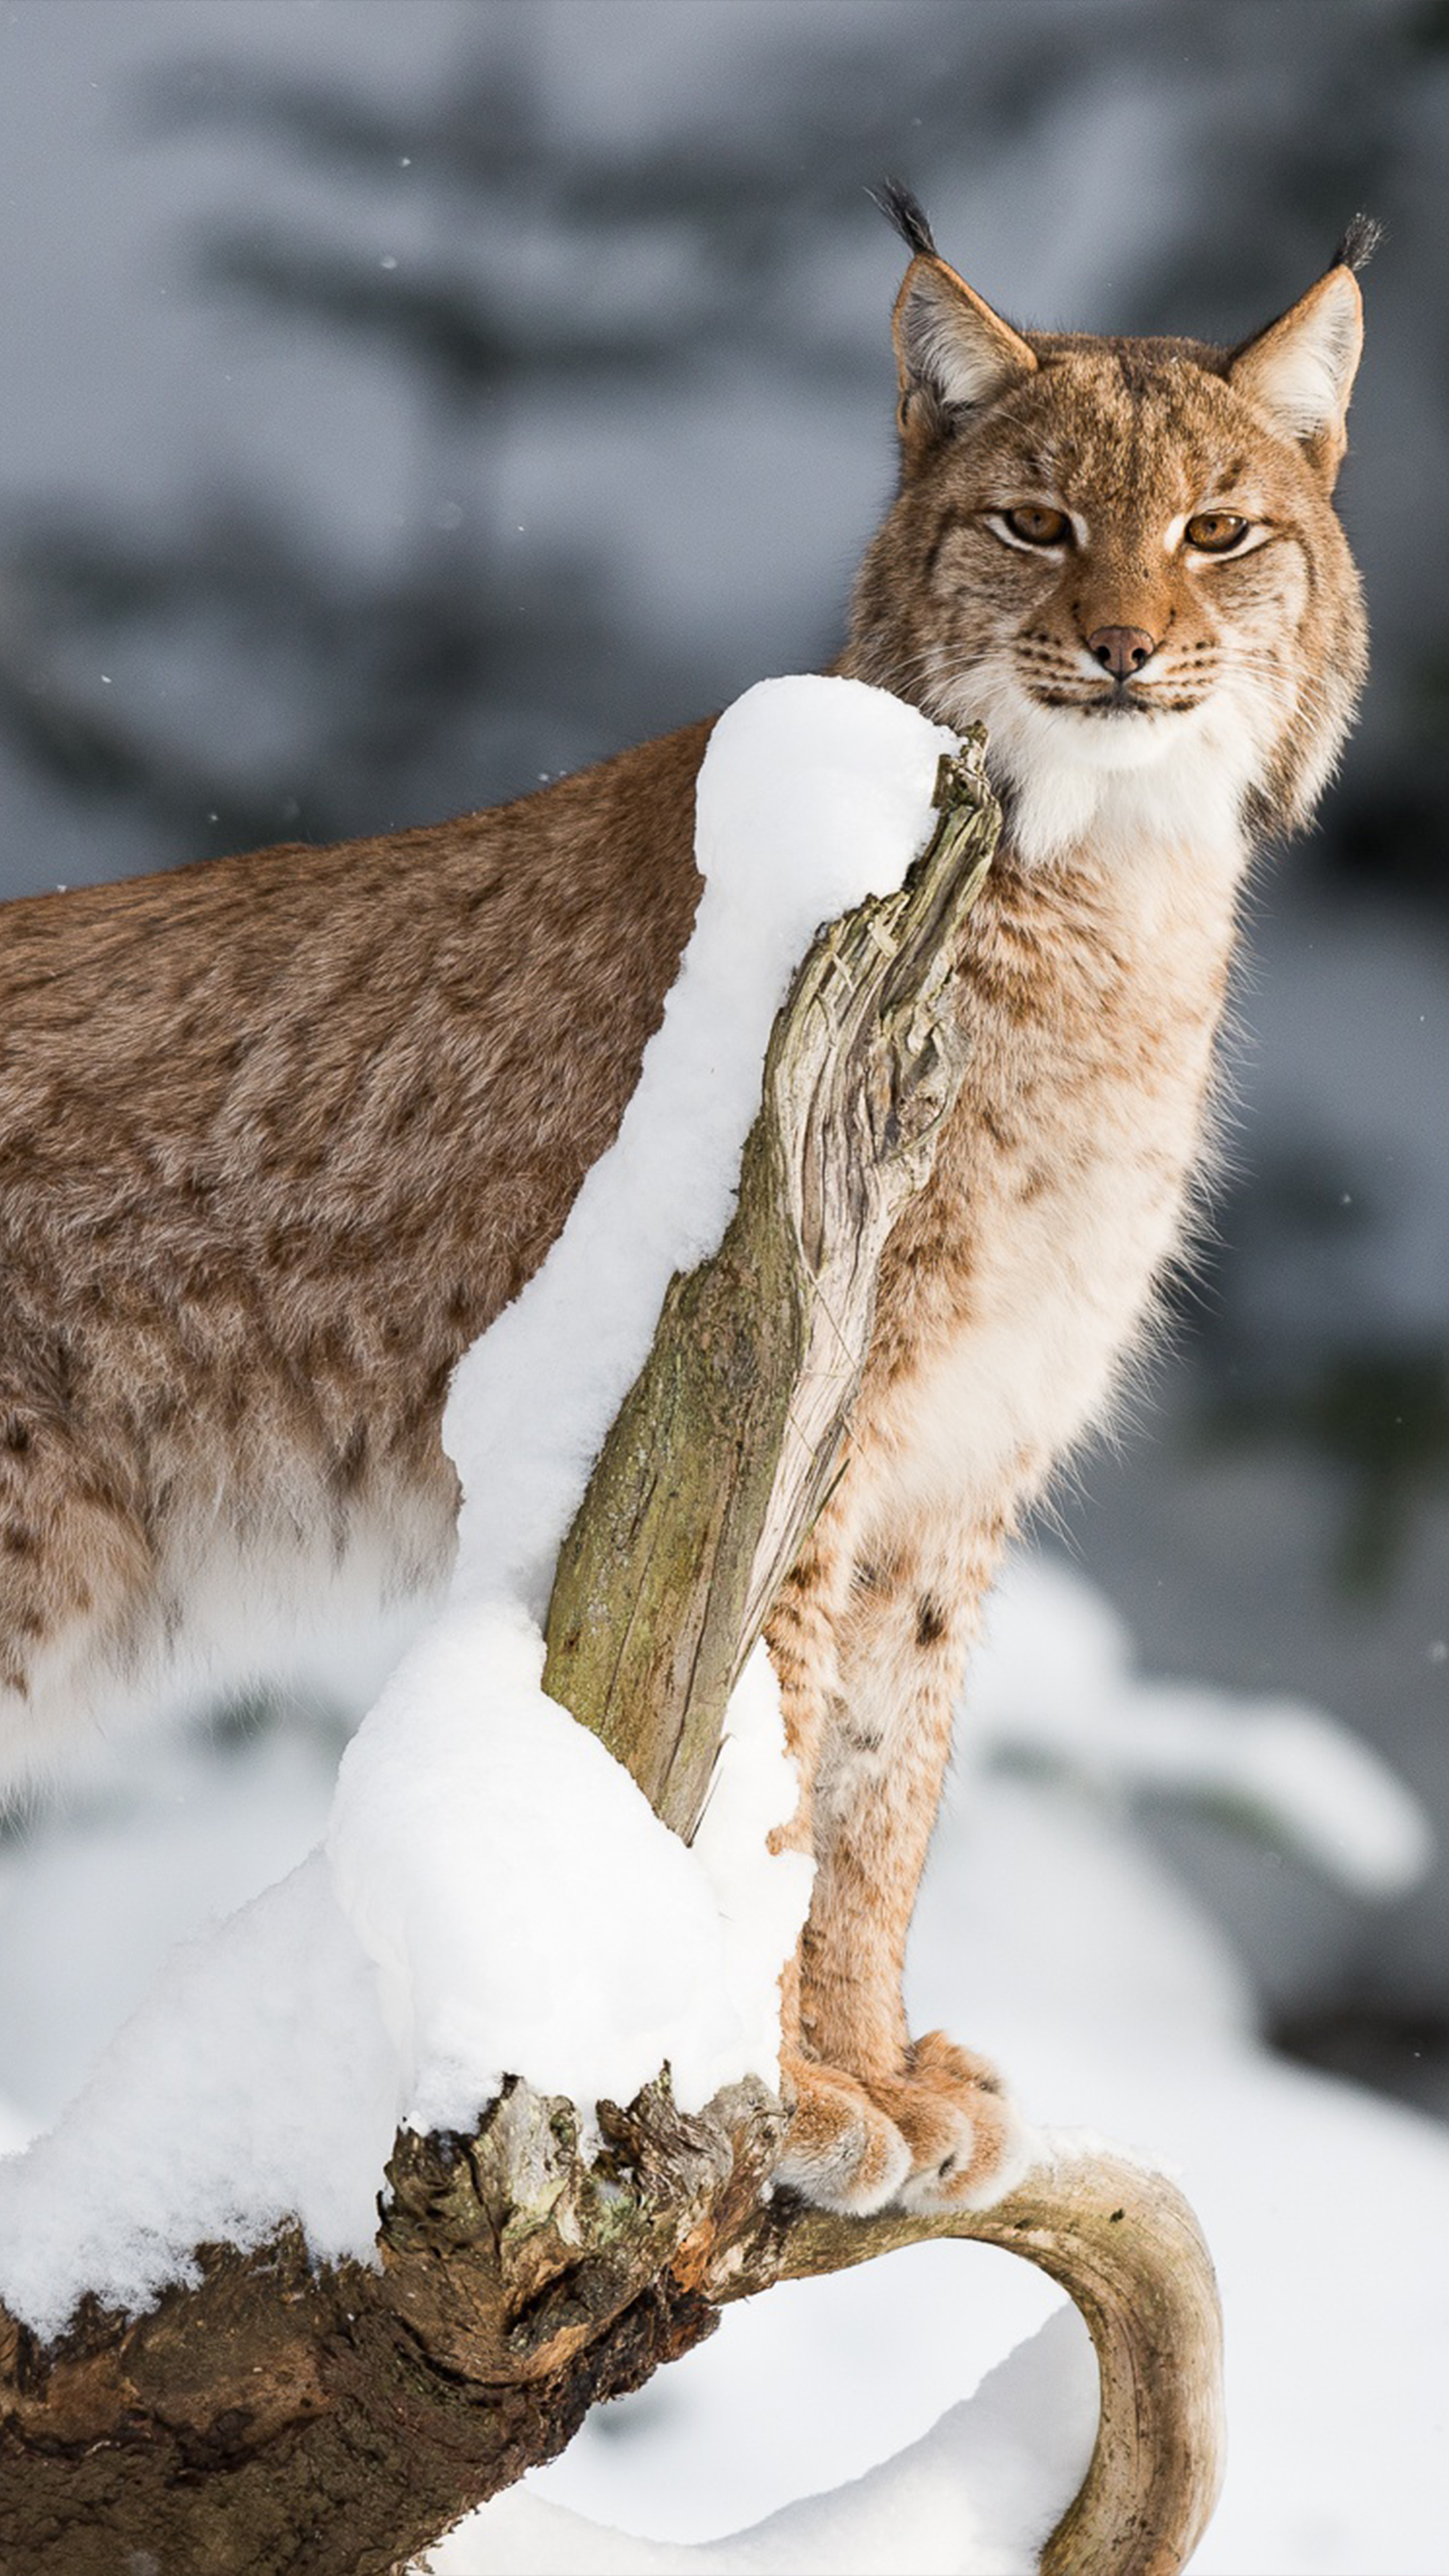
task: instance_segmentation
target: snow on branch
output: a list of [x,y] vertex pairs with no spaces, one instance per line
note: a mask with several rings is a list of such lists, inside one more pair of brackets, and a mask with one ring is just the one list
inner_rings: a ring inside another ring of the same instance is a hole
[[816,939],[775,1024],[766,1055],[763,1104],[743,1150],[737,1205],[715,1256],[671,1285],[650,1356],[613,1423],[559,1558],[549,1610],[545,1686],[605,1739],[671,1826],[693,1836],[717,1751],[726,1708],[778,1587],[832,1482],[869,1342],[880,1253],[904,1202],[929,1176],[937,1134],[960,1089],[969,1037],[944,997],[961,927],[987,870],[997,830],[977,737],[941,759],[933,795],[941,820],[902,889],[861,903]]

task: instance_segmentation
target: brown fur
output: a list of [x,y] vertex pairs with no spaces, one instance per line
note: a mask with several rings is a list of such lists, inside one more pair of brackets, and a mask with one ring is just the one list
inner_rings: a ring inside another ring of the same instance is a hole
[[[1358,590],[1330,497],[1356,345],[1357,290],[1341,265],[1236,358],[1191,343],[1017,334],[915,237],[896,322],[902,381],[902,487],[864,562],[843,668],[956,723],[984,714],[1012,824],[959,959],[972,1066],[934,1178],[889,1245],[849,1467],[791,1577],[769,1629],[803,1788],[792,1840],[816,1855],[816,1895],[785,2001],[791,2180],[836,2207],[983,2198],[1011,2178],[1016,2134],[996,2077],[937,2034],[912,2042],[899,1998],[905,1939],[948,1751],[952,1707],[994,1565],[1059,1453],[1094,1419],[1176,1239],[1199,1138],[1249,821],[1301,817],[1336,757],[1363,666]],[[516,804],[437,827],[321,851],[291,848],[7,909],[0,967],[8,1038],[0,1078],[4,1306],[0,1353],[0,1655],[12,1770],[35,1770],[70,1712],[102,1718],[110,1694],[146,1696],[193,1631],[213,1561],[261,1587],[280,1563],[325,1580],[381,1549],[380,1604],[426,1601],[449,1565],[456,1486],[438,1435],[456,1358],[536,1268],[621,1115],[693,919],[692,786],[710,728],[701,724]],[[1171,529],[1211,505],[1269,530],[1242,558],[1206,559]],[[1074,542],[1042,551],[998,524],[1022,503],[1075,516]],[[1115,693],[1089,638],[1140,631],[1153,648],[1144,670]]]

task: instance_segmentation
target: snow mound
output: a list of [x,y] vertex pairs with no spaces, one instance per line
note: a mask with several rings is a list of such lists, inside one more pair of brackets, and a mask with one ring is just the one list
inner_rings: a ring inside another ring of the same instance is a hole
[[45,2338],[59,2332],[85,2289],[119,2310],[140,2311],[166,2283],[196,2279],[193,2250],[202,2241],[259,2242],[290,2214],[300,2220],[313,2253],[324,2259],[371,2252],[377,2197],[400,2111],[397,2065],[382,2024],[372,1968],[337,1909],[320,1854],[209,1935],[181,1947],[57,2127],[0,2168],[0,2291],[11,2310]]
[[600,2097],[625,2103],[668,2062],[677,2101],[697,2112],[722,2085],[754,2072],[773,2084],[779,2069],[778,1978],[807,1908],[812,1865],[801,1854],[770,1855],[766,1836],[793,1811],[796,1793],[772,1670],[760,1648],[732,1698],[727,1747],[706,1833],[691,1849],[659,1821],[627,1771],[540,1688],[544,1649],[537,1626],[517,1605],[468,1604],[447,1613],[394,1679],[343,1765],[328,1843],[334,1889],[378,1974],[382,2012],[404,2073],[406,2119],[416,2129],[468,2129],[510,2071],[591,2111]]
[[1142,1680],[1136,1671],[1132,1638],[1117,1613],[1058,1566],[1037,1558],[1010,1567],[993,1597],[986,1642],[973,1667],[968,1692],[971,1727],[1017,1767],[1043,1767],[1100,1787],[1165,1796],[1235,1815],[1292,1848],[1353,1895],[1388,1900],[1417,1885],[1432,1862],[1435,1836],[1423,1806],[1375,1752],[1338,1720],[1307,1703],[1283,1698],[1236,1700],[1220,1688]]
[[513,2489],[470,2517],[422,2563],[434,2576],[655,2576],[723,2576],[723,2571],[758,2571],[764,2576],[909,2576],[1034,2576],[1042,2545],[1083,2480],[1096,2431],[1099,2377],[1086,2330],[1075,2310],[1062,2309],[986,2378],[974,2397],[951,2408],[923,2438],[856,2481],[784,2508],[723,2541],[690,2545],[643,2539],[596,2524],[525,2491]]

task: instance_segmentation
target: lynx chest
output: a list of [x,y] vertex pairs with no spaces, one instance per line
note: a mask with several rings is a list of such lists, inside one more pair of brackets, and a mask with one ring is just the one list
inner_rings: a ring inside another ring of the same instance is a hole
[[1181,1234],[1190,1180],[1202,1156],[1205,1113],[1232,936],[1235,875],[1224,854],[1168,845],[1031,872],[1005,865],[973,924],[961,980],[972,1045],[966,1082],[929,1187],[898,1228],[882,1278],[878,1325],[862,1397],[862,1435],[878,1457],[884,1509],[970,1506],[1005,1512],[1039,1486],[1051,1461],[1100,1415]]

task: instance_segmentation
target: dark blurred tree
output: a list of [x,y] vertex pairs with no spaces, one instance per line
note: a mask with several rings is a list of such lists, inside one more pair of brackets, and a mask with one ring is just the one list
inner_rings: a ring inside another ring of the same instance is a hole
[[1449,1349],[1430,1343],[1411,1345],[1377,1339],[1342,1344],[1309,1357],[1306,1366],[1251,1393],[1225,1393],[1207,1416],[1212,1438],[1225,1446],[1284,1439],[1307,1448],[1342,1478],[1346,1488],[1336,1572],[1344,1592],[1373,1601],[1390,1588],[1419,1510],[1434,1494],[1449,1490]]
[[[238,138],[261,158],[247,213],[208,224],[193,261],[200,292],[243,300],[324,345],[348,340],[413,388],[421,536],[396,574],[368,577],[332,562],[283,494],[224,491],[181,516],[164,542],[95,517],[30,523],[11,550],[0,644],[0,725],[23,757],[76,796],[128,802],[155,822],[158,860],[288,834],[319,838],[397,824],[504,794],[692,714],[769,661],[767,635],[743,669],[719,648],[663,649],[623,590],[607,530],[584,556],[516,546],[499,521],[500,468],[539,403],[578,407],[603,391],[707,389],[720,368],[879,403],[887,378],[869,379],[865,345],[816,312],[812,286],[822,248],[873,225],[864,186],[897,167],[929,196],[1019,170],[1023,143],[1058,157],[1075,108],[1146,68],[1181,94],[1163,109],[1187,128],[1180,197],[1137,302],[1139,324],[1238,332],[1262,318],[1242,301],[1245,276],[1294,293],[1360,201],[1394,217],[1397,126],[1421,51],[1417,1],[1299,0],[1222,12],[1195,0],[1121,10],[1106,0],[1037,0],[1032,10],[908,6],[820,47],[796,12],[740,53],[759,69],[635,141],[567,125],[534,21],[515,8],[474,11],[459,58],[421,104],[236,55],[160,71],[137,104],[149,149],[201,136]],[[180,658],[210,687],[213,715],[175,715],[143,676]],[[264,161],[327,187],[316,216],[286,212]],[[141,675],[120,717],[95,675],[125,642]],[[393,220],[407,225],[407,257],[377,256]],[[834,645],[825,602],[813,636],[823,657]]]
[[[156,76],[138,109],[148,146],[225,132],[333,187],[323,216],[255,212],[208,225],[193,264],[199,289],[364,348],[414,388],[423,538],[396,577],[368,578],[332,563],[282,495],[223,492],[181,516],[164,542],[102,516],[32,519],[10,547],[0,639],[0,727],[21,757],[71,796],[139,809],[157,829],[156,862],[291,836],[326,839],[490,801],[691,715],[752,675],[705,646],[692,658],[650,636],[614,574],[607,531],[585,557],[515,547],[498,523],[498,468],[529,404],[578,405],[604,390],[672,389],[727,365],[808,385],[821,399],[864,390],[858,348],[816,317],[799,283],[828,233],[879,226],[863,195],[907,142],[913,176],[961,156],[964,120],[979,164],[1047,109],[1086,64],[1123,44],[1113,15],[1046,0],[1033,18],[913,12],[918,42],[905,73],[879,35],[810,55],[786,32],[763,81],[638,144],[564,131],[529,24],[515,10],[478,12],[460,61],[421,107],[241,58],[191,62]],[[177,720],[144,675],[181,657],[226,714]],[[402,261],[376,255],[376,214],[424,216],[431,247]],[[123,717],[106,701],[100,671],[126,645],[138,674]],[[821,659],[837,641],[822,613],[815,634]]]
[[[221,496],[161,543],[96,521],[33,526],[11,555],[8,646],[0,660],[0,718],[24,754],[77,792],[134,800],[152,815],[172,850],[245,846],[281,832],[325,839],[533,785],[540,753],[557,770],[626,736],[636,702],[673,694],[659,655],[611,614],[603,559],[559,560],[504,545],[483,484],[507,434],[509,401],[661,376],[718,333],[739,297],[781,261],[790,188],[763,152],[728,145],[620,169],[604,150],[561,157],[538,85],[519,60],[469,62],[420,116],[317,81],[278,78],[246,64],[198,66],[160,78],[146,102],[154,137],[232,126],[306,166],[367,183],[383,201],[430,199],[437,251],[404,267],[317,226],[256,217],[211,226],[196,261],[202,287],[364,342],[417,386],[426,537],[400,576],[369,581],[329,563],[282,501]],[[210,753],[169,729],[118,720],[89,677],[118,636],[181,646],[222,678],[243,673],[242,703],[262,694],[274,713]],[[695,263],[690,311],[638,309],[626,291],[631,242],[646,221],[709,232],[709,256]],[[521,232],[550,234],[565,282],[582,269],[614,293],[546,296],[513,275]]]

